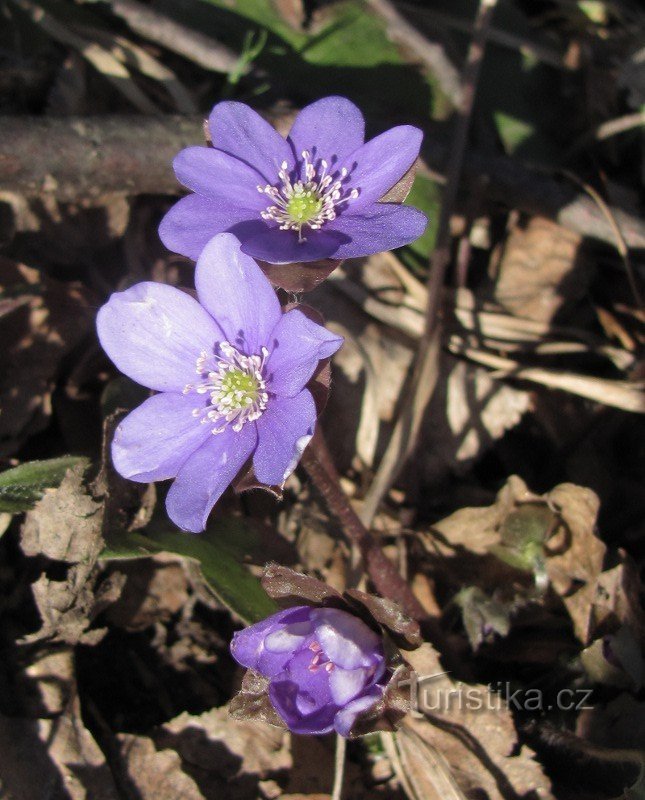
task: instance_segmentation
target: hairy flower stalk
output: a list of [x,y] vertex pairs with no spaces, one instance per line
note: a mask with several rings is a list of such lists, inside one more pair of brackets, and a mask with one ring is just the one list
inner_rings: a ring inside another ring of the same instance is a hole
[[196,260],[212,236],[225,230],[238,236],[243,252],[266,263],[279,264],[359,257],[409,244],[423,233],[428,220],[418,209],[380,200],[397,184],[418,158],[422,132],[412,126],[398,126],[365,143],[363,116],[357,107],[344,97],[326,97],[304,108],[298,115],[286,140],[250,107],[238,102],[226,101],[215,105],[208,120],[213,147],[188,147],[175,157],[174,167],[178,180],[193,192],[173,206],[161,222],[159,235],[168,248]]
[[175,479],[165,500],[169,516],[179,527],[191,531],[203,531],[212,506],[251,458],[256,480],[269,486],[282,485],[297,464],[316,427],[316,406],[307,385],[321,360],[328,358],[341,346],[343,340],[312,321],[297,308],[283,313],[275,292],[255,262],[240,251],[240,243],[229,233],[215,236],[198,259],[195,275],[197,301],[179,289],[161,284],[141,283],[115,295],[98,311],[97,326],[101,345],[120,370],[142,385],[159,392],[129,414],[116,429],[111,453],[115,467],[122,476],[140,482]]

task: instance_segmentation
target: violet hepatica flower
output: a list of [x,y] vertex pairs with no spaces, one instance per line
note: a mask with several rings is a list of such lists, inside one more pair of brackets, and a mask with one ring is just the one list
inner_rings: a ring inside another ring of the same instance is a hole
[[111,454],[118,473],[131,480],[145,482],[175,478],[165,501],[170,518],[183,530],[203,531],[211,508],[252,455],[256,479],[267,485],[281,485],[293,469],[313,433],[316,420],[315,402],[306,386],[321,360],[331,356],[343,341],[296,309],[283,313],[276,294],[255,262],[240,252],[239,242],[230,234],[220,234],[207,245],[197,263],[195,278],[197,301],[180,289],[146,281],[113,295],[98,313],[97,326],[101,345],[119,369],[138,383],[159,392],[129,414],[116,429]]
[[365,143],[364,120],[360,110],[346,98],[334,96],[319,100],[304,108],[297,116],[286,140],[264,119],[244,103],[229,101],[218,103],[210,113],[209,124],[213,147],[192,146],[180,152],[173,162],[178,181],[195,193],[181,199],[167,214],[160,225],[160,237],[168,248],[196,260],[213,235],[228,230],[240,239],[243,252],[259,260],[274,264],[360,257],[408,244],[422,235],[428,221],[423,213],[413,207],[380,201],[417,160],[423,132],[408,125],[393,128]]
[[269,698],[274,708],[290,730],[300,734],[324,734],[334,730],[341,735],[348,736],[358,716],[375,705],[382,697],[386,678],[387,666],[381,637],[356,616],[338,609],[297,606],[279,612],[256,624],[236,633],[231,644],[231,652],[239,663],[269,679]]

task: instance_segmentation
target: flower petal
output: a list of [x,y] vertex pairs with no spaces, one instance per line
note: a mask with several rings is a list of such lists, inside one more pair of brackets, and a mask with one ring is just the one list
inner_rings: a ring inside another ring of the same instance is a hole
[[261,173],[267,182],[273,184],[277,182],[282,162],[286,160],[289,170],[293,168],[294,160],[291,148],[284,138],[265,120],[246,104],[234,101],[224,101],[214,106],[209,118],[209,127],[214,147],[238,158]]
[[276,395],[293,397],[305,386],[315,371],[320,360],[330,357],[343,345],[343,338],[329,331],[323,326],[311,321],[301,310],[293,309],[282,316],[272,333],[268,345],[270,355],[265,368],[265,373],[270,391]]
[[336,665],[330,674],[330,689],[334,703],[339,706],[343,706],[356,697],[365,687],[367,680],[368,670],[364,668],[349,670],[344,669]]
[[166,500],[166,508],[169,516],[174,523],[184,530],[198,532],[204,530],[209,513],[220,496],[235,477],[254,449],[257,439],[257,433],[254,425],[245,424],[239,432],[234,432],[231,426],[227,426],[223,432],[209,437],[205,443],[184,463],[169,491]]
[[215,342],[221,339],[221,331],[215,322],[196,300],[177,288],[153,282],[141,282],[122,292],[114,293],[97,314],[98,337],[105,351],[121,372],[141,384],[155,390],[181,392],[186,385],[194,380],[196,361],[202,351],[212,352]]
[[346,612],[335,609],[322,608],[313,610],[311,618],[315,626],[315,636],[330,660],[343,669],[352,670],[377,664],[383,659],[383,651],[381,638],[360,619]]
[[393,187],[412,165],[418,156],[423,135],[422,131],[414,127],[405,125],[393,128],[374,138],[346,158],[343,166],[349,170],[350,174],[347,185],[359,190],[358,198],[352,201],[350,207],[353,213],[377,201]]
[[395,204],[375,204],[361,214],[345,213],[332,222],[335,231],[343,232],[351,241],[346,244],[342,244],[334,254],[334,258],[341,259],[360,257],[397,248],[410,243],[422,235],[427,225],[427,216],[414,207]]
[[192,412],[198,403],[195,396],[164,392],[147,399],[140,406],[129,413],[116,429],[111,448],[112,458],[115,468],[123,477],[140,482],[164,480],[175,477],[188,457],[203,444],[207,437],[211,435],[209,426],[201,425]]
[[178,180],[191,190],[209,198],[224,200],[230,205],[251,209],[259,213],[270,204],[268,198],[258,192],[257,186],[266,184],[263,176],[256,170],[225,152],[211,148],[195,146],[182,150],[173,160],[173,167]]
[[261,347],[267,345],[271,332],[280,319],[281,311],[277,295],[256,263],[241,251],[239,241],[231,234],[220,234],[212,239],[205,248],[198,260],[195,275],[195,285],[200,302],[220,325],[228,341],[248,355],[260,354]]
[[362,146],[364,142],[365,124],[361,111],[347,98],[339,96],[330,96],[314,102],[302,109],[295,119],[288,138],[293,147],[296,158],[300,159],[304,150],[309,151],[314,162],[321,158],[327,160],[335,173],[334,167],[342,165],[347,156]]
[[[233,657],[243,666],[259,672],[267,677],[271,677],[283,670],[286,663],[292,656],[292,652],[276,654],[281,658],[274,658],[272,663],[266,663],[265,640],[267,636],[289,625],[306,623],[309,619],[310,607],[304,606],[298,606],[282,610],[259,622],[235,633],[230,646]],[[265,664],[260,667],[264,658]]]
[[258,217],[258,229],[263,230],[265,226],[259,216],[259,212],[236,205],[231,198],[207,198],[197,194],[191,194],[179,200],[166,214],[161,221],[159,228],[160,239],[168,249],[192,259],[196,261],[209,240],[217,234],[252,220],[254,216]]
[[268,407],[256,423],[258,432],[258,443],[253,462],[255,474],[259,481],[268,485],[281,485],[295,468],[314,431],[316,420],[316,409],[312,394],[304,388],[299,394],[292,398],[271,398]]
[[345,737],[349,736],[358,716],[373,707],[381,698],[383,694],[383,687],[375,686],[365,694],[353,700],[349,703],[336,714],[334,724],[334,728],[338,734]]
[[346,235],[329,230],[321,230],[311,231],[305,228],[305,240],[299,241],[297,231],[283,230],[276,227],[260,230],[254,235],[245,236],[243,242],[243,252],[258,260],[265,261],[272,264],[287,264],[320,260],[328,258],[336,252],[341,245],[351,241]]
[[274,679],[269,686],[269,699],[277,712],[292,732],[305,735],[322,735],[328,733],[334,729],[334,719],[338,708],[333,705],[324,705],[319,709],[310,714],[303,714],[298,705],[302,706],[302,697],[296,684],[289,680],[282,680]]

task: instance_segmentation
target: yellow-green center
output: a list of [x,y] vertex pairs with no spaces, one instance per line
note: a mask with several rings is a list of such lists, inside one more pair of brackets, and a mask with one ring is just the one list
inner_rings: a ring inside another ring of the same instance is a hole
[[320,212],[324,202],[318,197],[317,193],[311,190],[303,192],[298,192],[293,195],[288,202],[286,208],[287,213],[294,222],[305,223],[317,216]]
[[220,395],[221,398],[230,398],[230,406],[233,408],[243,408],[250,405],[258,400],[259,392],[259,385],[257,380],[254,376],[239,370],[235,369],[228,372],[222,379]]

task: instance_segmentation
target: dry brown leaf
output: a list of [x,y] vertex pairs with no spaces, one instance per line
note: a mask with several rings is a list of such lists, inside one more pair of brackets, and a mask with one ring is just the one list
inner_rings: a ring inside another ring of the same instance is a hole
[[0,318],[0,409],[0,455],[13,453],[25,438],[45,427],[51,414],[51,396],[59,372],[61,360],[79,344],[89,331],[93,315],[88,294],[79,283],[62,283],[46,277],[36,270],[0,257],[0,288],[6,292],[15,293],[27,299],[9,313]]
[[164,725],[155,732],[152,739],[128,734],[119,735],[123,767],[128,779],[136,788],[142,800],[198,800],[215,797],[225,800],[254,800],[259,796],[258,785],[260,781],[283,780],[286,773],[293,765],[290,749],[290,737],[287,732],[255,720],[248,722],[237,721],[229,715],[226,707],[214,709],[199,716],[184,713]]
[[592,490],[570,484],[561,484],[545,496],[549,506],[557,512],[563,524],[548,541],[546,566],[551,584],[561,597],[571,617],[577,637],[585,644],[589,641],[592,603],[596,593],[596,583],[602,569],[606,546],[596,535],[595,528],[600,500]]
[[641,602],[643,587],[636,564],[626,552],[620,551],[621,563],[614,567],[601,573],[598,579],[592,607],[592,631],[595,636],[615,630],[623,624],[632,630],[645,650],[645,611]]
[[545,218],[533,217],[524,225],[514,227],[496,258],[493,267],[497,274],[494,296],[504,309],[516,316],[549,323],[566,307],[580,299],[587,290],[589,272],[580,262],[579,254],[582,237],[578,234],[568,230]]
[[[519,476],[512,476],[498,494],[495,503],[489,507],[462,508],[443,520],[434,524],[433,530],[438,531],[451,547],[463,547],[477,555],[486,555],[493,546],[500,543],[500,529],[503,522],[518,504],[537,500],[538,496],[531,492]],[[441,542],[433,542],[433,550],[435,545],[441,548]]]
[[[58,488],[46,490],[44,496],[26,516],[21,530],[21,544],[26,555],[44,555],[54,561],[69,565],[65,579],[51,579],[44,571],[32,586],[35,601],[43,622],[42,629],[26,637],[25,642],[52,638],[74,644],[82,640],[87,644],[97,642],[102,631],[87,631],[99,602],[92,589],[91,577],[103,546],[102,531],[103,508],[89,496],[83,485],[83,468],[79,466],[69,471]],[[114,599],[105,597],[103,601]]]
[[200,800],[204,800],[204,796],[193,779],[183,771],[181,758],[173,749],[158,750],[152,740],[146,737],[127,734],[121,734],[117,737],[119,742],[123,770],[126,779],[136,792],[137,800]]
[[[433,694],[428,695],[431,711],[426,704],[426,714],[408,717],[397,735],[398,747],[404,751],[409,762],[419,758],[419,748],[424,744],[429,748],[424,757],[436,764],[436,776],[441,775],[446,786],[450,785],[450,778],[437,760],[437,752],[447,763],[457,784],[466,796],[484,796],[492,800],[505,800],[509,797],[528,797],[545,800],[553,797],[550,784],[532,750],[524,745],[520,747],[510,711],[502,700],[489,692],[488,687],[457,684],[443,671],[436,651],[428,644],[409,654],[408,658],[418,677],[435,676],[426,686]],[[473,710],[465,702],[460,709],[454,705],[445,708],[436,700],[458,689],[475,691],[484,700],[482,709]],[[452,796],[459,797],[453,787]]]

